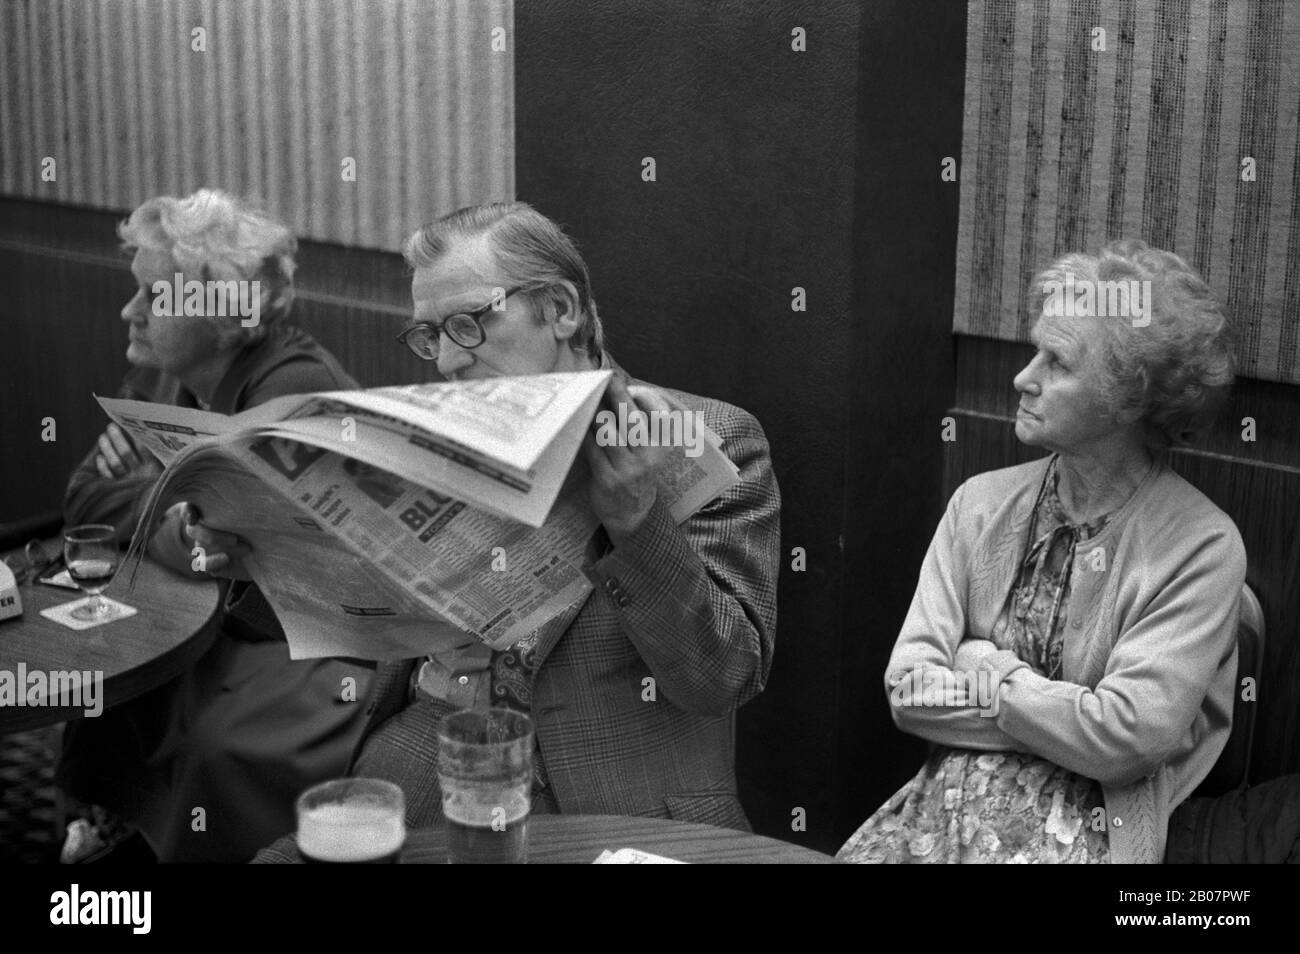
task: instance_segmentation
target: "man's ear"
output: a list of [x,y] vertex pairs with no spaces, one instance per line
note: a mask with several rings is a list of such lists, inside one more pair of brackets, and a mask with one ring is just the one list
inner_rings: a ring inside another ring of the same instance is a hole
[[579,307],[579,298],[576,288],[571,282],[563,281],[556,286],[556,293],[552,299],[552,326],[557,340],[568,341],[578,332],[582,322],[582,317]]

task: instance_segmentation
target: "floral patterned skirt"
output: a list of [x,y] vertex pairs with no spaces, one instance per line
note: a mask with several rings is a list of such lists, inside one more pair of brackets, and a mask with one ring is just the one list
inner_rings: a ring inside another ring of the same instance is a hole
[[842,860],[857,863],[1109,863],[1107,833],[1093,829],[1094,809],[1105,808],[1100,785],[1036,756],[1015,752],[987,752],[937,747],[921,770],[859,828],[836,855]]

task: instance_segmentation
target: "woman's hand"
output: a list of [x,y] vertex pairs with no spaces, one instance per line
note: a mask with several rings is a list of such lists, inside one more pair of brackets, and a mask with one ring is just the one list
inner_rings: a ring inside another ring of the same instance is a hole
[[181,505],[182,537],[191,543],[192,570],[235,580],[252,580],[243,564],[243,559],[252,553],[251,547],[235,534],[215,529],[202,522],[202,515],[194,505],[187,503]]
[[98,452],[95,459],[95,466],[101,476],[108,478],[158,477],[163,469],[159,462],[146,452],[139,451],[128,436],[114,423],[110,423],[97,442]]

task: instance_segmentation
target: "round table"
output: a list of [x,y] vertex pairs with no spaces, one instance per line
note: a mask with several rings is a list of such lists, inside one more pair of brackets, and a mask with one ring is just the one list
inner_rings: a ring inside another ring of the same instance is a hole
[[[665,819],[600,815],[562,815],[540,814],[529,819],[529,862],[538,864],[591,863],[605,849],[633,848],[683,862],[704,863],[834,864],[834,857],[791,843],[740,831]],[[445,863],[447,858],[444,828],[418,829],[409,833],[402,855],[402,864]]]
[[[107,710],[171,679],[196,662],[211,645],[219,629],[212,622],[219,608],[221,588],[216,581],[186,579],[147,559],[141,563],[133,590],[128,590],[125,570],[109,586],[103,594],[135,608],[137,614],[84,630],[74,630],[41,616],[41,610],[82,599],[83,594],[30,581],[20,585],[23,616],[0,622],[0,669],[21,693],[24,681],[34,673],[81,671],[103,672],[99,703]],[[69,683],[52,686],[58,698],[36,706],[0,703],[0,734],[26,730],[85,716],[84,706],[73,706]]]

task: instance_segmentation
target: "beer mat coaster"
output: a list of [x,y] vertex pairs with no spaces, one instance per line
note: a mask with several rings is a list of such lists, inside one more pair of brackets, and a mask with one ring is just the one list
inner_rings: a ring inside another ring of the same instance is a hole
[[623,848],[616,851],[605,850],[591,863],[596,864],[686,864],[683,862],[631,848]]
[[137,609],[104,596],[104,602],[110,605],[111,612],[97,620],[81,620],[71,617],[72,612],[89,601],[89,597],[40,611],[40,615],[74,630],[85,630],[132,616],[137,613]]

